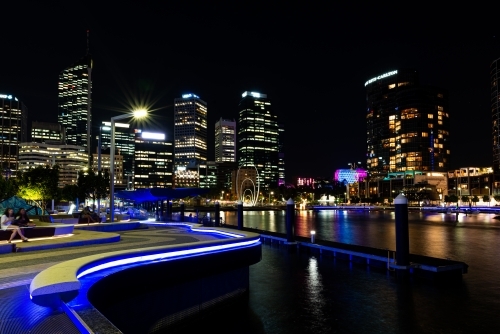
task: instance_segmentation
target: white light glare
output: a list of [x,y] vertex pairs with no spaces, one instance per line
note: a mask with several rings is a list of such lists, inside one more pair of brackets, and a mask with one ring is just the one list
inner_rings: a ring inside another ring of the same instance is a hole
[[142,132],[142,133],[141,137],[144,139],[150,139],[165,140],[165,134],[163,133],[158,133],[146,132]]

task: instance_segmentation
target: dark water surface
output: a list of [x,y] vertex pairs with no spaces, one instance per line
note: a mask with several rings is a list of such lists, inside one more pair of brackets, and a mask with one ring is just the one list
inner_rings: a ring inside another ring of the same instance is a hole
[[[469,271],[460,282],[441,285],[423,281],[413,281],[407,284],[397,283],[392,275],[383,270],[370,269],[361,265],[352,265],[345,261],[288,252],[275,246],[263,245],[263,260],[250,268],[250,291],[248,302],[225,310],[204,320],[201,329],[226,333],[500,333],[500,225],[490,214],[462,215],[456,224],[454,215],[421,213],[409,214],[410,228],[410,253],[439,257],[447,257],[469,264]],[[394,228],[394,214],[389,212],[329,211],[301,211],[296,213],[296,235],[309,236],[310,230],[315,229],[319,239],[383,248],[395,249]],[[244,212],[244,226],[284,233],[284,212],[267,211],[263,212]],[[225,212],[223,216],[227,223],[236,225],[236,215],[232,212]]]

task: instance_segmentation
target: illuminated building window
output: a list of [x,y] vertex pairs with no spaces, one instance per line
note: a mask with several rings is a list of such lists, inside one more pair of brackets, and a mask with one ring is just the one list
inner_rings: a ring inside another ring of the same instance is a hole
[[432,123],[428,123],[428,128],[433,128],[433,124]]
[[433,119],[433,114],[428,114],[428,118],[431,119]]

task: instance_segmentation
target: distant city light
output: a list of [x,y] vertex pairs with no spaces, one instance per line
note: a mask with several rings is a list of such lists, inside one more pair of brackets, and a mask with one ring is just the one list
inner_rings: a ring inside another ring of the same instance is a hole
[[193,98],[198,98],[200,97],[194,94],[184,94],[183,93],[182,98],[188,98],[195,97]]
[[[108,132],[111,128],[111,122],[102,122],[103,126],[102,125],[102,130],[108,130]],[[128,128],[130,127],[130,124],[126,123],[115,123],[115,127]]]
[[255,92],[251,92],[245,91],[242,95],[242,97],[245,97],[249,95],[255,98],[265,98],[268,96],[265,94],[263,94]]
[[146,132],[142,132],[142,133],[141,137],[144,139],[150,139],[165,140],[165,134],[163,133],[158,133]]
[[341,182],[345,180],[350,184],[363,181],[367,176],[367,171],[362,169],[339,169],[335,171],[335,181],[337,181]]
[[379,76],[375,77],[371,79],[366,82],[365,83],[365,87],[369,84],[375,81],[391,76],[397,74],[398,72],[399,71],[395,70],[383,74]]
[[0,98],[5,99],[12,99],[12,95],[0,94]]

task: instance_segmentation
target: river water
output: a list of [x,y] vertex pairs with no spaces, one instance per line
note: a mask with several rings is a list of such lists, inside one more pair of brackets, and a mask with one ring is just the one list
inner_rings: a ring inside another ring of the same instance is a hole
[[[197,328],[225,333],[500,333],[500,225],[492,214],[459,215],[459,223],[455,222],[455,215],[435,213],[414,212],[409,214],[410,253],[463,261],[469,265],[469,271],[460,282],[441,285],[425,281],[412,281],[405,284],[397,282],[391,274],[382,269],[369,268],[333,258],[291,253],[277,246],[263,245],[263,261],[250,267],[250,293],[247,302],[211,316],[197,324]],[[305,210],[296,212],[295,220],[296,234],[308,237],[311,230],[315,230],[317,239],[395,250],[395,234],[394,213],[389,211]],[[285,233],[285,211],[244,212],[244,226]],[[222,212],[226,224],[237,224],[236,212]]]

